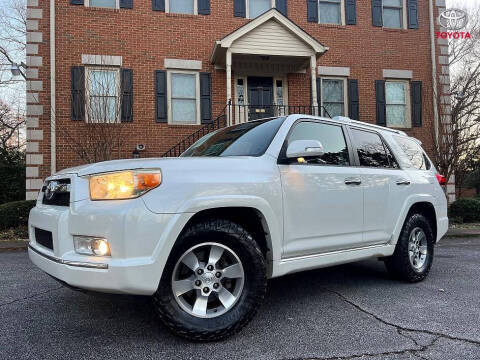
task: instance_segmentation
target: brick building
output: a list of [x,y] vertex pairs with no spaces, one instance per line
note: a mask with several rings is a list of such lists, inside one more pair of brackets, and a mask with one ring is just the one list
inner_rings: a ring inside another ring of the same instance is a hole
[[[71,138],[96,116],[90,109],[100,99],[109,104],[102,115],[120,122],[126,134],[117,155],[124,158],[131,157],[138,143],[146,145],[140,157],[160,156],[191,134],[205,127],[223,126],[219,119],[231,125],[255,118],[297,112],[305,112],[331,116],[342,115],[403,130],[422,141],[427,151],[431,146],[439,116],[434,110],[434,90],[447,95],[449,79],[447,41],[436,37],[438,15],[446,7],[443,0],[28,0],[27,23],[27,198],[34,198],[46,176],[58,170],[83,163],[71,147]],[[101,95],[92,83],[100,75],[116,86],[113,91]],[[450,184],[447,191],[454,194],[454,185]],[[118,115],[113,108],[120,103]]]

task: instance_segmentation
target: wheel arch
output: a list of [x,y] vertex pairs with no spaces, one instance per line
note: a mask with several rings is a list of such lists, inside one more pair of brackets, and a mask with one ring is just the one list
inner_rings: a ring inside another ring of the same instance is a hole
[[437,217],[434,205],[432,203],[425,201],[420,201],[422,202],[417,202],[411,205],[406,217],[405,221],[413,214],[421,214],[426,217],[430,224],[431,225],[434,237],[434,242],[438,241],[437,240]]

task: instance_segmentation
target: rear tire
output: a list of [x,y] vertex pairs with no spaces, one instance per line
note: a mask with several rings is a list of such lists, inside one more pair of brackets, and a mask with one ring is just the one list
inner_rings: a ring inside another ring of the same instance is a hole
[[221,340],[238,332],[253,318],[266,292],[266,266],[264,257],[258,245],[249,232],[231,220],[213,219],[192,225],[179,238],[168,259],[157,291],[153,297],[154,308],[165,325],[176,334],[187,339],[199,341],[210,341]]
[[430,270],[433,261],[434,251],[434,238],[432,229],[430,224],[426,217],[420,214],[412,214],[406,220],[398,241],[393,255],[385,259],[385,264],[388,271],[393,278],[412,283],[424,280],[427,276]]

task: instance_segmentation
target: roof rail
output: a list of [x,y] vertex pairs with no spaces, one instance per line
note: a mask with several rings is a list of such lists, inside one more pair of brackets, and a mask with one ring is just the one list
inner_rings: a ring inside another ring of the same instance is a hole
[[351,124],[355,124],[363,126],[375,128],[380,129],[384,131],[387,131],[403,135],[408,136],[404,131],[393,129],[386,127],[373,124],[360,121],[351,119],[347,117],[343,116],[336,116],[332,118],[332,120],[339,121]]

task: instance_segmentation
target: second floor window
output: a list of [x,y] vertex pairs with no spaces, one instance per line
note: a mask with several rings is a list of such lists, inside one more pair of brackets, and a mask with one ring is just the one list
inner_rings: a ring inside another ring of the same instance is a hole
[[319,0],[318,8],[319,14],[318,18],[320,23],[325,24],[342,24],[342,0]]
[[113,9],[118,8],[118,5],[117,0],[88,0],[88,6],[92,7],[96,7],[113,8]]
[[169,3],[169,12],[171,13],[190,14],[194,14],[196,9],[195,0],[167,0]]
[[267,11],[272,7],[272,3],[271,0],[248,0],[248,17],[253,19]]
[[403,0],[383,0],[383,23],[384,27],[391,28],[403,28],[404,19],[403,18]]

